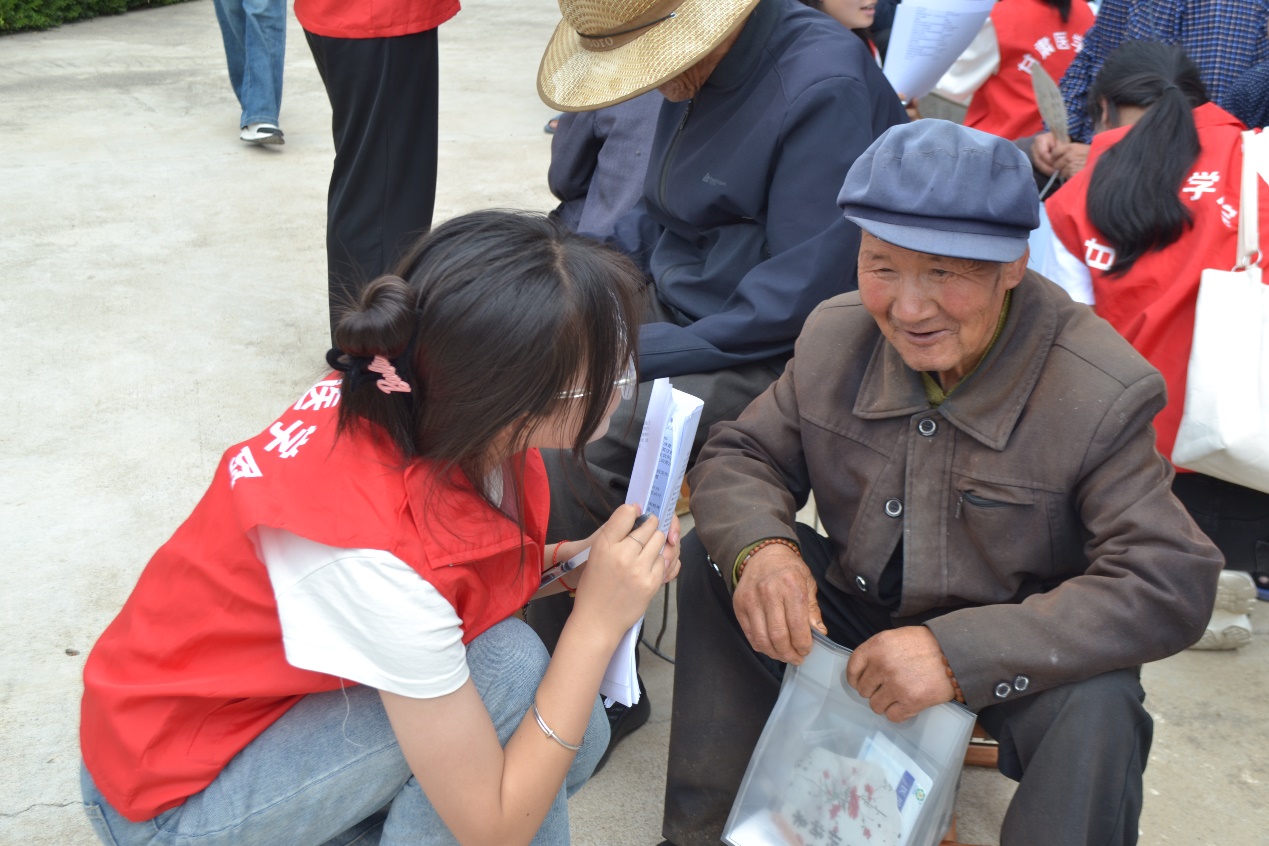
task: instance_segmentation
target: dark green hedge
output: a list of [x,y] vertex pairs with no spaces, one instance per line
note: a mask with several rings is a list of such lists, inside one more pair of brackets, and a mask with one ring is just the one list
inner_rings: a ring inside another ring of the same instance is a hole
[[120,14],[131,9],[169,5],[183,0],[0,0],[0,33],[51,28],[64,23],[107,14]]

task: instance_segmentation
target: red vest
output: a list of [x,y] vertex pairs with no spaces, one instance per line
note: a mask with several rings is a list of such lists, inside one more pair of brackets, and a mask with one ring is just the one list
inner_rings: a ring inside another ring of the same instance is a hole
[[286,661],[273,589],[250,536],[254,527],[266,524],[333,547],[386,550],[412,567],[452,604],[463,623],[465,644],[524,605],[539,586],[549,502],[545,470],[536,449],[527,454],[523,480],[525,537],[513,521],[488,506],[464,480],[443,486],[426,461],[405,466],[390,442],[363,430],[335,437],[339,384],[334,373],[312,388],[265,432],[225,452],[212,483],[188,519],[151,559],[123,608],[95,645],[85,665],[81,723],[81,752],[94,781],[113,807],[132,821],[146,820],[179,804],[211,783],[232,757],[306,694],[340,688],[340,678],[295,668]]
[[460,8],[459,0],[378,0],[371,2],[364,0],[295,0],[294,11],[297,19],[305,30],[321,36],[352,39],[393,37],[412,34],[435,28],[456,15]]
[[[1193,110],[1202,149],[1179,192],[1195,223],[1171,246],[1144,254],[1124,276],[1110,276],[1105,272],[1113,260],[1114,246],[1089,223],[1086,210],[1089,179],[1095,177],[1094,163],[1104,151],[1127,134],[1128,126],[1094,135],[1086,166],[1045,203],[1053,231],[1066,249],[1089,266],[1096,303],[1093,309],[1126,338],[1166,379],[1169,402],[1154,420],[1159,452],[1170,458],[1182,414],[1200,274],[1205,268],[1231,269],[1235,261],[1242,156],[1240,132],[1245,128],[1236,118],[1211,103]],[[1269,239],[1269,190],[1259,190],[1261,243]]]
[[1076,54],[1082,49],[1084,35],[1096,18],[1085,0],[1072,0],[1069,21],[1063,22],[1058,10],[1039,0],[1000,0],[992,10],[991,19],[997,38],[1000,56],[1000,68],[974,93],[963,124],[1011,140],[1035,134],[1043,129],[1031,82],[1031,67],[1038,62],[1055,82],[1059,81]]

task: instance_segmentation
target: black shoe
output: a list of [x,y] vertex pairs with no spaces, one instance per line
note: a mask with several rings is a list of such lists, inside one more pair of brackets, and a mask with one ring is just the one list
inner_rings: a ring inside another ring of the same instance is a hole
[[646,723],[650,716],[651,707],[647,692],[641,677],[638,680],[640,695],[638,702],[630,708],[616,701],[609,707],[605,709],[610,724],[610,742],[595,768],[592,774],[596,774],[603,768],[619,742],[625,737]]

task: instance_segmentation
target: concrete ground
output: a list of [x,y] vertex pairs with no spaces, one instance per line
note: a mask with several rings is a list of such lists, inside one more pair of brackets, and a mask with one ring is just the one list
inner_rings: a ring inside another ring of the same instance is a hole
[[[222,449],[262,428],[324,369],[327,323],[323,237],[325,192],[332,155],[328,105],[298,26],[291,24],[282,122],[288,142],[279,150],[249,148],[236,140],[238,108],[228,85],[212,3],[199,1],[0,39],[0,357],[8,366],[0,412],[0,525],[4,532],[5,583],[0,604],[0,844],[75,846],[94,842],[79,806],[77,730],[81,667],[97,635],[117,611],[149,555],[183,519],[205,488]],[[1266,752],[1269,748],[1269,638],[1259,633],[1248,648],[1233,654],[1185,653],[1144,670],[1157,727],[1142,824],[1143,844],[1269,844]],[[492,205],[546,209],[554,205],[544,185],[550,144],[540,127],[552,114],[535,96],[533,74],[558,12],[551,0],[474,0],[441,31],[442,97],[437,219]],[[650,844],[658,841],[672,669],[649,655],[644,663],[654,711],[651,724],[625,742],[606,770],[574,799],[574,833],[578,844]],[[967,772],[959,804],[962,840],[993,844],[1011,786],[994,772]],[[1269,606],[1260,605],[1254,622],[1269,632]]]

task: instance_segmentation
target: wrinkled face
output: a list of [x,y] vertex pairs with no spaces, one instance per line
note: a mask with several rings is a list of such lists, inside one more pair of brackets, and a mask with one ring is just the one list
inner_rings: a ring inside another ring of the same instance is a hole
[[962,259],[926,254],[893,245],[863,232],[859,257],[858,280],[862,301],[886,337],[911,369],[939,374],[943,389],[948,391],[978,364],[989,345],[1003,307],[1005,292],[1019,284],[1025,271],[1027,255],[1008,263]]
[[658,86],[659,92],[670,102],[681,102],[694,98],[733,45],[743,29],[743,25],[735,30],[708,54],[683,72]]
[[849,29],[858,29],[871,27],[875,19],[876,7],[876,0],[823,0],[823,10]]

